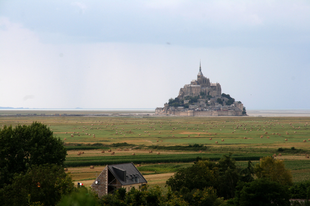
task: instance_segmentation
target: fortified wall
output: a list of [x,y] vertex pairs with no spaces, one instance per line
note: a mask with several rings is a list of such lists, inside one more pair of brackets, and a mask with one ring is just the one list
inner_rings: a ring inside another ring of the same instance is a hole
[[243,105],[240,101],[237,101],[229,95],[221,92],[221,85],[218,83],[211,83],[209,79],[204,76],[201,70],[201,64],[198,71],[197,80],[192,80],[190,84],[186,84],[183,88],[180,89],[179,94],[175,99],[169,99],[169,102],[164,105],[164,107],[159,107],[155,109],[155,115],[159,115],[186,116],[239,116],[246,115],[245,107]]

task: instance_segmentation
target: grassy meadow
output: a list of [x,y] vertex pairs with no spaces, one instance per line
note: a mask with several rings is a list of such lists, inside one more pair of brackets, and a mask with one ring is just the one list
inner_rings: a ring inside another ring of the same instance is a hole
[[[164,186],[166,180],[180,168],[191,166],[197,157],[213,160],[217,160],[231,151],[239,166],[247,166],[247,160],[251,160],[255,164],[264,156],[277,154],[276,158],[283,159],[287,168],[291,169],[295,183],[310,179],[310,160],[304,156],[310,153],[310,117],[176,117],[130,116],[122,117],[100,116],[89,116],[85,115],[77,116],[1,116],[0,118],[0,126],[9,125],[15,126],[24,124],[28,125],[35,121],[46,124],[53,132],[55,136],[63,140],[68,152],[67,158],[65,163],[74,180],[89,185],[107,164],[113,164],[127,162],[135,163],[148,181],[150,185],[157,185]],[[90,169],[89,165],[94,165],[95,169]]]

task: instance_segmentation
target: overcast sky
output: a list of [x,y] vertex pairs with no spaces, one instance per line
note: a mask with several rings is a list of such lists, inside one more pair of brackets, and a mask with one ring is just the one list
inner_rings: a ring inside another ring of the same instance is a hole
[[20,1],[10,0],[0,0],[0,107],[57,108],[147,108],[162,107],[169,98],[177,96],[180,88],[197,77],[200,60],[202,65],[202,72],[212,82],[221,84],[223,93],[228,93],[237,100],[242,101],[247,109],[310,109],[310,0],[238,0],[234,1],[228,0],[148,0],[78,1],[56,0],[51,1],[37,0]]

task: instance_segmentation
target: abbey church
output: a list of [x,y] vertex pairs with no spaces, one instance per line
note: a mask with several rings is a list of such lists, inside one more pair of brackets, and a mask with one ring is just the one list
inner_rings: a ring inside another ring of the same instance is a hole
[[204,76],[201,70],[201,65],[200,63],[199,72],[197,76],[197,80],[192,80],[190,84],[186,84],[183,88],[180,89],[179,94],[175,99],[169,99],[169,102],[164,105],[164,107],[160,107],[156,108],[155,113],[157,115],[164,115],[187,116],[239,116],[246,115],[245,109],[243,105],[240,101],[237,101],[229,95],[221,92],[221,85],[218,83],[211,83],[209,79]]

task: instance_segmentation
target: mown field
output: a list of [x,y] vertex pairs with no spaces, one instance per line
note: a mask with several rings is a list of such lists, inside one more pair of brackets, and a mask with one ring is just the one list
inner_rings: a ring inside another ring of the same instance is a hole
[[[88,116],[0,116],[0,126],[7,125],[30,124],[34,121],[45,123],[53,131],[55,136],[63,140],[68,151],[66,165],[74,180],[79,181],[91,182],[100,172],[106,164],[113,164],[127,162],[135,163],[151,184],[157,184],[163,186],[165,181],[179,168],[190,166],[197,157],[208,159],[216,161],[224,155],[232,152],[240,167],[246,166],[248,160],[257,163],[261,157],[276,154],[278,158],[283,159],[287,167],[292,170],[293,178],[296,183],[310,178],[310,160],[304,156],[310,153],[310,117],[178,117],[146,117],[142,118],[132,117]],[[89,165],[94,165],[96,169],[90,169]]]

